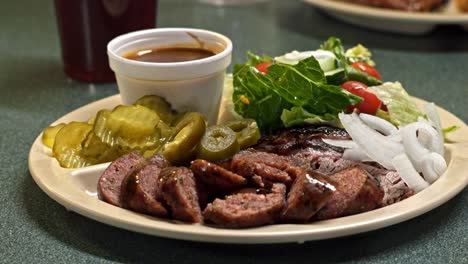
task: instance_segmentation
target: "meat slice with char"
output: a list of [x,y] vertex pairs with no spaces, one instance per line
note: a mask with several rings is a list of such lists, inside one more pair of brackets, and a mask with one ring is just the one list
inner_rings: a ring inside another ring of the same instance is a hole
[[344,149],[329,145],[322,141],[322,138],[337,139],[341,139],[345,140],[350,138],[347,132],[343,129],[326,126],[307,126],[305,127],[296,127],[284,129],[270,135],[264,136],[260,139],[258,143],[254,148],[260,151],[275,153],[281,155],[292,155],[301,151],[310,151],[322,155],[340,156]]
[[215,189],[222,191],[232,190],[243,186],[247,184],[247,180],[243,177],[218,165],[209,162],[205,160],[197,159],[192,162],[190,167],[194,174],[195,178]]
[[126,155],[120,157],[114,161],[108,166],[99,179],[97,191],[98,191],[98,197],[102,200],[116,206],[122,207],[121,193],[121,189],[122,183],[124,179],[127,175],[132,173],[137,168],[140,163],[145,161],[145,158],[135,151]]
[[201,212],[195,179],[191,170],[185,167],[169,167],[162,170],[158,184],[165,201],[170,207],[172,218],[178,220],[194,223],[199,223],[203,222],[203,218]]
[[304,169],[296,178],[287,196],[287,206],[283,213],[282,220],[286,222],[296,222],[300,223],[306,222],[326,204],[331,198],[335,188],[332,184],[336,184],[331,180],[328,177],[312,171],[306,172]]
[[206,221],[227,228],[245,228],[271,224],[279,220],[286,203],[285,199],[286,187],[284,184],[278,183],[274,183],[270,194],[262,194],[250,192],[243,192],[227,196],[225,199],[216,199],[204,209],[203,215]]
[[330,177],[335,183],[336,190],[323,208],[315,215],[314,219],[321,220],[328,219],[370,211],[381,206],[383,196],[383,192],[377,186],[374,182],[362,168],[358,167],[350,167],[334,174]]
[[122,185],[121,196],[122,203],[124,207],[135,211],[160,217],[166,217],[169,213],[162,203],[163,199],[161,192],[158,187],[158,181],[160,176],[161,170],[171,165],[163,156],[156,155],[152,157],[145,162],[140,163],[141,169],[133,171],[134,172],[128,174],[124,179]]

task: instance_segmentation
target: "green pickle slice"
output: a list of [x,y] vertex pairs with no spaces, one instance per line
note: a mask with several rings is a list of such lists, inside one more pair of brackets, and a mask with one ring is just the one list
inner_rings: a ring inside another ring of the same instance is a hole
[[160,132],[157,127],[160,121],[159,116],[153,111],[143,106],[137,105],[119,105],[111,111],[107,110],[102,110],[98,112],[93,128],[94,132],[101,140],[103,142],[113,147],[118,145],[123,149],[149,149],[157,147],[160,143]]
[[183,115],[178,121],[173,129],[171,136],[168,138],[167,142],[163,147],[160,153],[167,159],[173,163],[179,164],[188,161],[191,155],[192,151],[197,145],[199,143],[205,132],[206,127],[204,118],[200,113],[196,112],[188,112]]
[[197,158],[204,159],[210,161],[219,161],[230,157],[239,151],[240,149],[236,134],[232,129],[226,126],[210,126],[207,130],[200,142],[198,149]]
[[93,164],[93,162],[85,157],[81,155],[82,146],[82,142],[84,142],[88,135],[92,130],[93,126],[89,124],[81,122],[72,122],[67,124],[61,129],[60,129],[56,135],[55,140],[52,151],[54,156],[58,161],[61,166],[67,168],[76,168],[88,166]]
[[135,105],[140,105],[148,108],[156,112],[159,116],[161,120],[167,124],[169,124],[172,122],[174,114],[171,108],[171,105],[163,98],[159,96],[153,95],[146,95],[137,100],[134,104]]
[[251,119],[244,119],[240,120],[228,121],[222,125],[229,127],[235,132],[236,132],[237,140],[240,146],[240,149],[245,149],[254,145],[257,143],[261,136],[261,134],[257,124],[255,120]]
[[66,125],[63,123],[61,123],[55,126],[50,126],[43,130],[42,139],[43,144],[50,148],[52,148],[54,144],[55,140],[55,138],[60,129],[61,129]]
[[117,147],[112,147],[101,141],[99,137],[98,138],[92,130],[88,134],[85,139],[82,143],[82,148],[80,154],[85,158],[94,164],[104,163],[112,161],[118,158],[121,154],[125,154]]

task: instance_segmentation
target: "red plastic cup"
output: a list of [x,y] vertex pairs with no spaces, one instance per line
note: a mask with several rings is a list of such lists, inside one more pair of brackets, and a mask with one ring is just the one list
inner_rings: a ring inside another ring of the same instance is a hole
[[59,34],[61,39],[62,55],[64,65],[64,69],[67,75],[74,79],[89,82],[109,82],[115,80],[115,76],[108,63],[107,50],[107,45],[109,41],[119,35],[133,31],[155,27],[156,16],[157,0],[58,0],[54,0]]

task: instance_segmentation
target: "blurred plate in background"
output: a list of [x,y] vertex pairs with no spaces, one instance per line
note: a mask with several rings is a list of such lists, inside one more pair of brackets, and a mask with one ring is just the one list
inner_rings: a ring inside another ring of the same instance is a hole
[[377,30],[391,32],[410,34],[422,34],[430,31],[439,25],[460,25],[468,31],[468,13],[462,13],[457,11],[453,0],[441,8],[431,12],[408,12],[381,8],[369,7],[337,0],[302,0],[324,11],[330,15],[336,18],[349,23]]

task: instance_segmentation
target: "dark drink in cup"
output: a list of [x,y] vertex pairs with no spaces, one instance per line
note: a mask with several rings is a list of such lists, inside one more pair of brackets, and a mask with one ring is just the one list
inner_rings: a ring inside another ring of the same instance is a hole
[[157,0],[55,0],[55,5],[58,28],[61,41],[63,62],[65,71],[67,75],[75,79],[90,82],[101,82],[114,81],[114,74],[109,67],[106,51],[107,43],[116,36],[129,32],[143,29],[155,27]]

